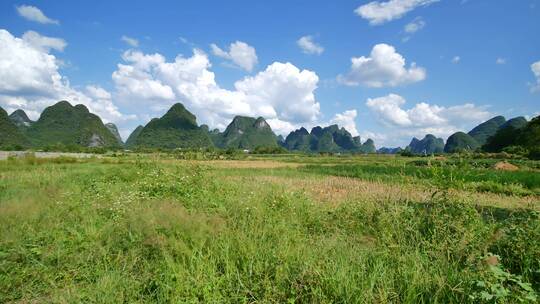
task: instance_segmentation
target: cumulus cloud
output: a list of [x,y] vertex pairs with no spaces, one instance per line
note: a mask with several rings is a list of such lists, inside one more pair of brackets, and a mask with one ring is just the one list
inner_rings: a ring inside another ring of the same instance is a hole
[[355,120],[357,116],[357,111],[355,110],[347,110],[342,113],[338,113],[330,120],[329,124],[337,124],[342,127],[343,127],[348,131],[350,132],[352,136],[356,136],[360,135],[356,127],[356,123]]
[[139,41],[137,39],[123,35],[121,38],[121,40],[127,44],[132,47],[138,47],[139,45]]
[[380,25],[385,23],[402,17],[409,12],[421,6],[426,6],[439,1],[440,0],[390,0],[388,1],[373,1],[366,4],[362,5],[355,10],[355,13],[361,17],[369,21],[370,25]]
[[314,42],[313,40],[313,36],[304,36],[297,40],[297,44],[302,50],[305,54],[314,54],[319,55],[323,53],[324,52],[324,48],[320,45]]
[[16,9],[19,15],[28,20],[44,24],[59,24],[59,22],[60,21],[49,18],[38,8],[34,6],[26,5],[21,5],[16,7]]
[[235,115],[264,116],[273,128],[284,130],[294,128],[297,124],[308,123],[317,119],[320,114],[320,106],[314,95],[319,79],[314,72],[300,69],[290,63],[275,62],[254,76],[247,77],[236,82],[233,90],[222,89],[216,82],[214,73],[210,70],[211,65],[207,55],[201,50],[195,49],[191,57],[178,56],[170,62],[160,54],[147,54],[137,51],[126,51],[122,57],[125,63],[119,64],[112,77],[116,88],[116,99],[137,114],[150,113],[154,116],[160,115],[175,102],[181,102],[200,119],[199,123],[204,123],[223,130]]
[[244,42],[238,41],[230,44],[228,52],[220,48],[215,44],[211,44],[211,48],[214,55],[232,61],[236,65],[245,70],[251,72],[258,61],[255,48],[251,46]]
[[[90,86],[81,91],[71,87],[68,80],[60,74],[58,61],[56,57],[48,53],[49,49],[53,47],[49,40],[16,38],[6,30],[0,29],[0,80],[0,105],[10,112],[19,108],[25,110],[33,119],[37,119],[39,114],[44,108],[62,100],[67,100],[74,104],[84,104],[93,112],[99,115],[107,121],[120,121],[128,118],[119,112],[118,108],[113,104],[109,94],[102,88],[95,86]],[[36,37],[43,37],[35,32]]]
[[412,108],[404,109],[406,101],[403,97],[396,94],[390,94],[386,96],[375,98],[369,98],[366,103],[367,107],[376,114],[379,121],[385,126],[389,128],[394,136],[413,136],[422,137],[426,134],[431,133],[440,136],[446,137],[457,131],[468,130],[472,125],[490,118],[493,115],[483,107],[479,107],[471,103],[447,107],[423,102],[415,104]]
[[22,39],[32,46],[43,52],[48,53],[52,49],[59,51],[63,51],[67,45],[66,41],[60,38],[49,37],[41,35],[34,31],[28,31],[23,34]]
[[426,69],[417,66],[414,62],[407,69],[405,59],[401,54],[397,53],[393,46],[386,44],[376,44],[373,48],[369,57],[364,56],[351,58],[352,65],[348,74],[338,76],[338,81],[347,85],[354,86],[361,85],[374,88],[391,87],[408,84],[421,81],[426,78]]
[[461,57],[459,56],[454,56],[451,61],[452,63],[456,64],[460,62],[461,61]]
[[530,88],[531,92],[539,92],[540,90],[540,61],[537,61],[531,65],[531,70],[535,76],[536,80],[536,83],[530,84]]
[[506,64],[506,60],[507,59],[503,58],[500,57],[496,59],[496,64],[497,64],[501,65]]

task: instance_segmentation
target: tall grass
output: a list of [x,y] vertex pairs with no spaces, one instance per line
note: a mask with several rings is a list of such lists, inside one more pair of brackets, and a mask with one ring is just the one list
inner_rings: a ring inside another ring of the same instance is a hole
[[0,164],[0,302],[88,302],[111,303],[125,302],[196,303],[453,303],[497,301],[501,303],[533,302],[540,287],[540,221],[537,213],[475,208],[474,202],[456,201],[442,193],[427,201],[359,201],[334,207],[315,203],[300,191],[266,185],[251,187],[223,177],[223,173],[202,165],[177,162],[160,163],[142,159],[134,163],[109,164],[98,161],[81,161],[75,164]]
[[451,187],[459,189],[470,189],[482,191],[508,194],[523,195],[540,195],[540,173],[535,171],[498,171],[491,169],[478,168],[472,167],[465,163],[458,165],[453,164],[447,165],[439,163],[429,167],[421,167],[412,165],[404,164],[399,165],[386,163],[379,164],[363,163],[364,164],[312,165],[308,165],[303,168],[304,172],[309,172],[330,175],[352,177],[369,180],[400,183],[405,182],[418,182],[426,184],[431,184],[435,181],[442,179],[442,184]]

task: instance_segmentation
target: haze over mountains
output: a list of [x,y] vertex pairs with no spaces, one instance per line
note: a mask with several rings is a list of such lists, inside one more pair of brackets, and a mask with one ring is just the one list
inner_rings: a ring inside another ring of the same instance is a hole
[[[53,145],[86,147],[125,148],[197,149],[202,148],[211,148],[253,150],[258,147],[276,148],[280,146],[290,151],[313,153],[373,153],[394,154],[404,151],[400,148],[383,148],[376,150],[374,140],[368,139],[363,142],[359,136],[354,137],[346,129],[335,124],[326,127],[316,126],[309,131],[303,127],[292,132],[285,138],[276,135],[263,117],[236,116],[222,133],[217,129],[212,130],[206,125],[198,125],[196,116],[179,103],[174,104],[162,117],[153,119],[144,126],[138,126],[123,143],[117,128],[112,122],[104,124],[99,116],[93,114],[83,105],[72,105],[66,101],[60,101],[54,105],[46,108],[37,121],[31,121],[23,110],[17,110],[9,115],[0,107],[0,146],[4,147],[39,148]],[[429,133],[422,139],[413,138],[405,150],[413,154],[424,155],[481,150],[499,152],[510,146],[522,146],[527,149],[535,147],[540,143],[538,125],[540,120],[538,117],[529,122],[523,117],[518,117],[507,120],[502,116],[497,116],[478,125],[467,133],[461,132],[454,133],[445,141]]]

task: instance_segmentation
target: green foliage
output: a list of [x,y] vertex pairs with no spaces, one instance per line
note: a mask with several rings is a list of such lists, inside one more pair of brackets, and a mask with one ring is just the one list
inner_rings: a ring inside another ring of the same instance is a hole
[[436,138],[433,134],[428,134],[421,140],[416,139],[418,138],[413,138],[411,142],[407,148],[412,154],[422,155],[426,155],[437,154],[443,153],[444,147],[444,140],[441,138]]
[[285,154],[289,152],[284,148],[282,147],[268,147],[258,146],[260,147],[256,147],[251,153],[256,154]]
[[138,125],[136,129],[135,128],[131,134],[130,134],[125,143],[125,146],[129,148],[133,147],[135,143],[136,139],[144,128],[142,125]]
[[[210,149],[205,151],[176,151],[168,155],[130,156],[124,160],[113,158],[83,160],[26,158],[0,162],[0,302],[41,303],[253,303],[454,303],[481,302],[483,297],[497,303],[535,302],[539,288],[540,222],[537,215],[527,210],[499,210],[495,208],[480,208],[471,202],[454,199],[445,192],[420,200],[395,201],[386,199],[341,201],[337,205],[322,204],[300,190],[266,182],[259,184],[251,182],[258,175],[267,176],[269,180],[292,174],[301,178],[319,177],[290,167],[286,170],[213,168],[197,162],[179,161],[169,158],[190,153],[219,153]],[[434,188],[443,187],[446,180],[460,180],[456,172],[476,170],[464,163],[450,171],[434,166],[430,168]],[[362,167],[364,175],[391,172],[392,160],[367,156],[372,167]],[[352,158],[306,157],[307,161],[335,164]],[[501,264],[492,269],[484,264],[486,252],[499,256]],[[407,163],[405,168],[418,166]]]
[[95,146],[112,147],[110,148],[119,147],[118,141],[104,125],[99,117],[89,112],[87,108],[83,105],[72,106],[68,101],[62,101],[45,109],[38,120],[26,129],[26,134],[31,141],[34,147],[43,147],[49,145],[73,145],[87,147]]
[[339,129],[338,125],[330,125],[330,126],[323,128],[319,126],[313,128],[309,134],[305,128],[301,128],[290,133],[285,140],[283,146],[291,151],[297,151],[315,153],[353,153],[357,152],[362,153],[376,153],[374,142],[369,138],[363,145],[360,141],[360,137],[354,137],[344,128]]
[[414,182],[428,184],[439,181],[438,188],[472,189],[478,191],[500,193],[519,196],[530,195],[540,195],[540,175],[533,171],[498,171],[491,169],[475,168],[465,161],[453,163],[446,163],[434,162],[425,167],[409,166],[390,164],[353,164],[328,166],[320,165],[309,165],[301,169],[310,172],[315,172],[321,174],[352,177],[370,180],[400,183],[407,183]]
[[540,147],[540,116],[537,116],[530,121],[527,125],[522,128],[518,136],[517,141],[520,145],[530,149],[532,149]]
[[119,133],[117,126],[113,123],[106,123],[105,126],[111,133],[115,138],[120,146],[124,145],[123,144],[123,142]]
[[310,143],[311,137],[309,133],[306,129],[302,127],[300,129],[293,131],[286,137],[284,145],[288,150],[293,151],[301,151],[306,152],[310,150]]
[[219,134],[211,133],[216,146],[224,148],[246,149],[251,150],[257,147],[272,147],[274,148],[278,146],[277,139],[271,128],[262,117],[256,118],[241,116],[236,116],[223,133]]
[[534,147],[532,148],[531,148],[528,154],[528,158],[534,160],[540,160],[540,147]]
[[0,148],[6,150],[19,148],[25,147],[29,145],[29,142],[22,132],[10,119],[4,109],[0,107]]
[[504,270],[499,263],[500,257],[496,255],[488,254],[482,261],[491,260],[496,261],[497,265],[488,265],[483,274],[485,279],[477,281],[475,285],[476,289],[469,297],[473,301],[481,303],[501,303],[505,302],[512,303],[535,303],[538,299],[538,295],[535,291],[530,283],[524,282],[521,276],[512,274]]
[[160,118],[151,120],[137,135],[130,146],[146,148],[162,148],[166,149],[185,148],[204,148],[213,146],[213,145],[207,133],[197,125],[195,116],[191,113],[181,104],[177,103],[171,107],[167,113]]
[[511,146],[516,146],[519,144],[517,141],[520,131],[512,126],[508,126],[497,131],[495,135],[489,138],[484,146],[482,146],[482,150],[489,152],[500,152],[504,149]]
[[9,116],[10,120],[18,127],[22,129],[24,129],[28,127],[34,122],[30,120],[27,115],[23,110],[19,109],[12,112]]
[[369,139],[364,142],[358,150],[359,152],[364,153],[376,153],[376,149],[374,143],[375,142],[371,139]]
[[534,151],[540,146],[540,117],[533,118],[529,123],[522,116],[509,121],[499,129],[495,135],[488,139],[487,143],[481,148],[485,151],[490,152],[497,152],[504,151],[515,154],[526,155],[531,159],[537,159]]
[[449,153],[457,153],[467,151],[473,151],[480,147],[479,143],[475,139],[469,135],[465,133],[461,132],[457,132],[450,136],[447,140],[446,144],[444,148],[444,152]]
[[481,146],[486,143],[486,141],[498,131],[500,127],[506,123],[506,119],[502,116],[497,116],[479,125],[471,130],[468,134]]

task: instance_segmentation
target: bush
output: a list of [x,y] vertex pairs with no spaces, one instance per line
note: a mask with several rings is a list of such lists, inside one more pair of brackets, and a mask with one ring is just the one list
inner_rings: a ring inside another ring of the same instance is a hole
[[540,147],[535,147],[537,148],[532,148],[529,152],[527,156],[529,159],[534,160],[540,160]]

